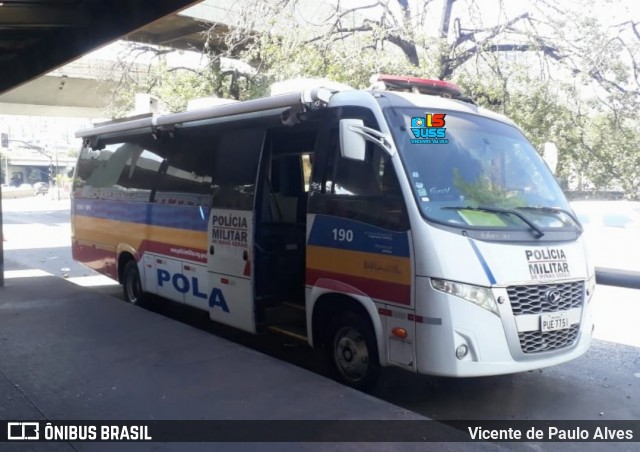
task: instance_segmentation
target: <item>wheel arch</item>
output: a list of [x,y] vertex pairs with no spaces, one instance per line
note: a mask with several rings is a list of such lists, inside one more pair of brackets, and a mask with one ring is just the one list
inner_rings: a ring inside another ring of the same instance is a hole
[[353,312],[361,316],[369,323],[376,338],[376,343],[378,350],[378,356],[380,365],[386,365],[387,361],[386,358],[382,321],[375,304],[371,298],[363,295],[348,295],[343,293],[330,291],[322,291],[322,293],[316,293],[314,299],[313,303],[308,312],[309,317],[306,324],[310,326],[309,336],[308,334],[310,346],[319,347],[327,344],[327,335],[330,323],[335,316],[348,311]]
[[124,269],[127,263],[131,260],[138,261],[139,257],[138,253],[136,252],[134,248],[128,245],[120,244],[117,248],[117,270],[118,282],[122,284],[124,275]]

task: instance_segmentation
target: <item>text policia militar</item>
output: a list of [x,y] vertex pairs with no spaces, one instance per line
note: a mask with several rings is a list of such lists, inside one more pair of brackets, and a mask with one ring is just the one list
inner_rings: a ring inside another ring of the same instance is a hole
[[521,441],[525,440],[538,441],[597,441],[630,440],[634,440],[634,431],[630,429],[617,429],[597,426],[593,428],[582,428],[577,426],[573,428],[561,428],[554,426],[538,427],[532,426],[525,429],[515,428],[511,427],[505,428],[492,429],[476,426],[467,428],[471,440],[490,441]]

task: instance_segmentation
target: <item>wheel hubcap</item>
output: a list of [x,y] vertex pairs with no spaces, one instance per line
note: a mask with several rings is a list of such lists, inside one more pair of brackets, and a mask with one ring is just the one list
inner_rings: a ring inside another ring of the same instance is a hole
[[136,303],[138,300],[138,294],[140,289],[139,282],[134,273],[129,273],[127,280],[127,292],[130,303]]
[[364,339],[358,330],[350,327],[346,327],[341,329],[336,336],[336,340],[334,352],[335,360],[340,373],[347,379],[351,381],[356,382],[362,379],[366,376],[369,365],[369,359],[368,350]]

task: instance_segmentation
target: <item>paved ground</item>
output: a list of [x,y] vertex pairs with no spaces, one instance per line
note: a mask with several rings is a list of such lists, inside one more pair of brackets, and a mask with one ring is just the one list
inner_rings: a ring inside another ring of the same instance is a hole
[[[0,288],[0,419],[32,419],[49,420],[72,419],[94,420],[139,419],[143,420],[256,419],[274,420],[353,419],[425,419],[418,415],[365,394],[352,390],[320,376],[184,324],[125,303],[118,299],[91,291],[40,271],[22,269],[10,261],[5,287]],[[77,443],[59,444],[9,445],[16,450],[120,450],[127,445]],[[493,450],[498,447],[489,444],[459,445],[450,446],[456,450]],[[449,449],[447,445],[428,444],[419,446],[421,450]],[[132,445],[138,450],[156,450],[160,445]],[[184,450],[184,445],[163,445],[161,449]],[[399,450],[408,445],[386,444],[384,449]],[[359,450],[355,445],[344,444],[340,447],[347,450]],[[439,428],[448,431],[449,427],[439,424]],[[319,449],[335,448],[315,445]]]
[[[131,418],[146,415],[162,418],[168,414],[211,416],[218,412],[216,390],[221,390],[222,400],[230,403],[230,414],[250,413],[269,414],[274,419],[299,413],[301,403],[310,403],[331,419],[372,418],[390,408],[389,416],[426,416],[436,419],[640,419],[640,331],[636,328],[640,307],[639,291],[599,285],[594,302],[598,339],[588,354],[571,363],[544,370],[507,376],[470,379],[443,379],[412,375],[397,369],[385,369],[381,384],[373,393],[377,400],[363,395],[363,402],[350,403],[353,392],[321,377],[325,371],[313,351],[270,337],[255,337],[211,323],[205,314],[159,300],[149,311],[130,306],[118,299],[120,287],[70,260],[68,204],[38,198],[7,202],[5,212],[6,254],[10,265],[39,268],[53,275],[65,275],[78,284],[92,286],[90,290],[77,288],[57,277],[8,278],[9,286],[0,290],[0,372],[0,402],[0,418],[4,418],[3,407],[10,413],[38,413],[49,418],[88,418],[119,417],[131,406]],[[599,450],[596,444],[511,445],[508,449],[537,450]],[[167,401],[165,387],[185,398],[181,402]],[[9,294],[22,289],[22,302],[7,302]],[[239,373],[219,363],[239,359]],[[623,443],[606,448],[618,450],[638,450]],[[317,375],[292,367],[289,363],[314,371]],[[261,384],[275,386],[263,392]],[[423,450],[433,445],[414,446]],[[258,353],[266,353],[282,361]]]

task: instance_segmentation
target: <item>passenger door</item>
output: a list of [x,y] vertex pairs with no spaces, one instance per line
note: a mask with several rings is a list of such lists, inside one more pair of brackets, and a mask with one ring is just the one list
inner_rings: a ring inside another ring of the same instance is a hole
[[254,217],[253,210],[256,175],[264,137],[264,130],[250,129],[228,129],[220,137],[219,145],[213,157],[214,161],[213,177],[214,191],[208,226],[208,268],[210,287],[208,303],[211,319],[251,332],[256,332],[253,292],[253,268],[252,257],[254,226]]

